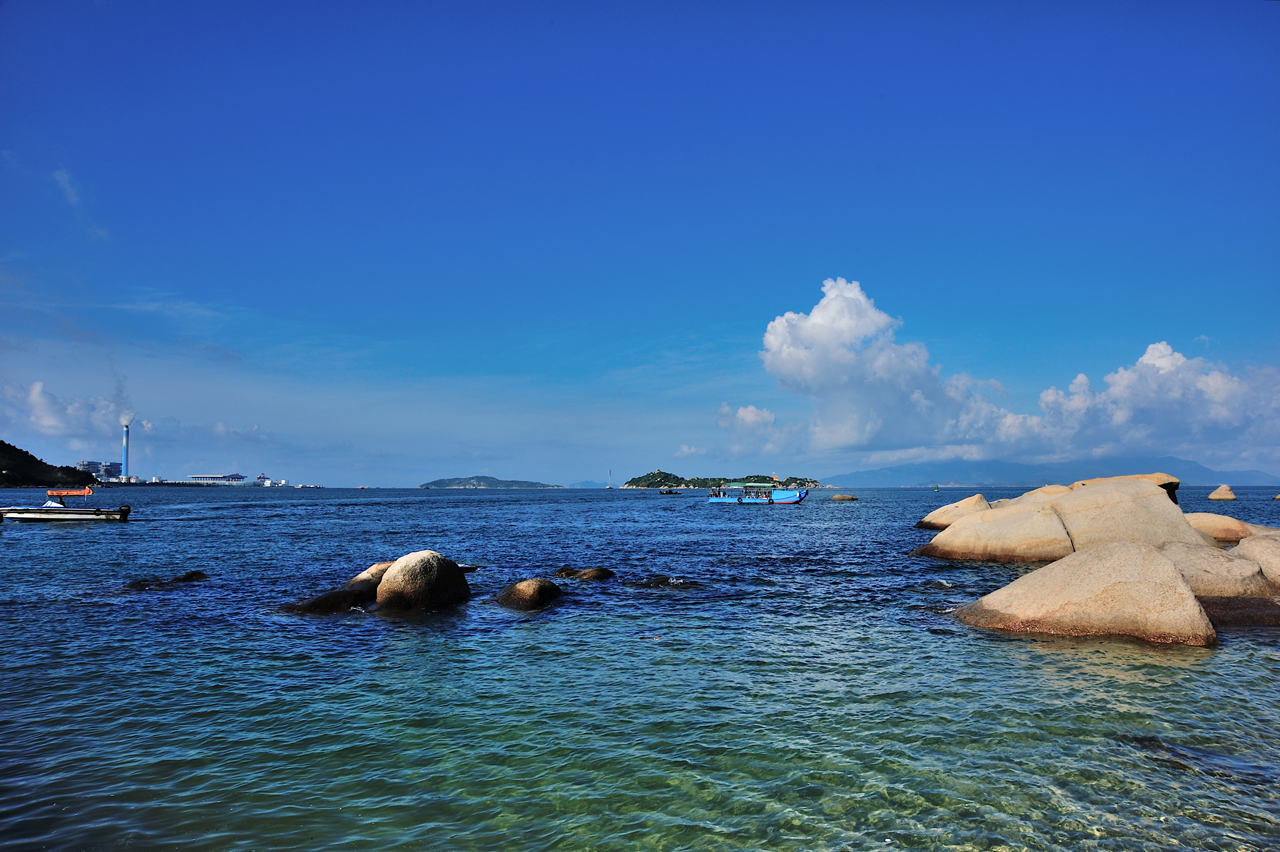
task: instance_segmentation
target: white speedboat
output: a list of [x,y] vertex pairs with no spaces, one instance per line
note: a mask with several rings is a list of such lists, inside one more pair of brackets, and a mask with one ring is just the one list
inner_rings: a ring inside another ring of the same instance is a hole
[[92,488],[87,487],[79,490],[47,490],[48,501],[40,507],[0,507],[0,518],[15,521],[115,521],[126,522],[132,509],[126,505],[115,508],[90,507],[86,505],[68,507],[62,498],[70,496],[83,496],[87,505],[87,498],[93,494]]

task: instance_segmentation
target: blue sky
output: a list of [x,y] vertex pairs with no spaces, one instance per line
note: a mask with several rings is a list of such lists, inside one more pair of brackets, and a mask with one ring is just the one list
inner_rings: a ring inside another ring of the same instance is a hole
[[1280,272],[1280,4],[1261,0],[1226,3],[420,4],[9,2],[0,6],[0,423],[4,438],[57,463],[118,455],[119,420],[135,418],[134,474],[172,477],[236,470],[334,485],[411,485],[437,477],[483,473],[564,483],[666,469],[693,475],[769,471],[820,476],[927,458],[1055,459],[1120,454],[1175,454],[1217,467],[1280,470],[1280,344],[1275,333]]

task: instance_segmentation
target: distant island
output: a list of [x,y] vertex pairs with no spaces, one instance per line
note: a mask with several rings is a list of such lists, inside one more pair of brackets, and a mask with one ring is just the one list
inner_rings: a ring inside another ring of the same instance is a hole
[[488,476],[475,476],[471,477],[440,479],[421,484],[418,488],[429,489],[549,489],[562,488],[562,486],[530,481],[510,480],[502,480]]
[[767,484],[773,484],[780,488],[789,489],[806,489],[823,487],[817,480],[804,477],[789,477],[782,481],[775,480],[773,476],[758,474],[737,478],[721,477],[699,478],[684,478],[670,472],[656,471],[633,478],[624,483],[620,488],[718,488],[729,482],[741,482]]
[[78,470],[70,466],[53,466],[39,459],[30,453],[6,442],[0,440],[0,487],[81,487],[98,483],[94,474]]

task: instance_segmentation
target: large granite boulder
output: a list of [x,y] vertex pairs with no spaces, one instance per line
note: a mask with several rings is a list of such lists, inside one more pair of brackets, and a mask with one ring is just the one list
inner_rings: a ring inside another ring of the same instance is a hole
[[1204,646],[1216,642],[1216,632],[1187,582],[1174,564],[1152,545],[1137,541],[1114,541],[1079,552],[1023,576],[1004,587],[958,609],[956,615],[961,621],[976,626],[1011,631],[1074,635],[1126,635],[1154,642]]
[[1209,494],[1207,499],[1218,501],[1232,501],[1237,499],[1229,485],[1223,484]]
[[1078,481],[1070,486],[1071,491],[1084,486],[1096,484],[1102,482],[1122,480],[1138,480],[1149,481],[1163,488],[1171,501],[1176,505],[1178,503],[1176,493],[1181,481],[1176,478],[1164,473],[1157,472],[1146,474],[1136,474],[1111,477],[1096,478]]
[[1270,533],[1255,535],[1245,539],[1229,552],[1235,557],[1250,560],[1258,564],[1266,578],[1274,584],[1280,586],[1280,535]]
[[1000,562],[1051,562],[1070,555],[1073,551],[1071,539],[1059,516],[1050,505],[1011,505],[967,515],[957,520],[933,538],[931,542],[918,550],[917,555],[945,559],[993,561]]
[[1280,589],[1266,578],[1258,563],[1212,546],[1170,542],[1159,548],[1164,556],[1174,563],[1197,597],[1240,597],[1280,595]]
[[536,578],[519,581],[503,589],[496,597],[497,602],[504,607],[521,610],[534,610],[544,608],[562,595],[562,590],[554,583],[545,579]]
[[1169,500],[1167,491],[1157,484],[1145,479],[1135,477],[1110,479],[1084,485],[1048,503],[1058,514],[1071,539],[1073,548],[1078,551],[1107,542],[1129,539],[1145,541],[1157,547],[1172,540],[1194,544],[1212,543],[1212,539],[1191,527],[1176,504]]
[[385,569],[376,588],[376,601],[379,609],[414,609],[443,607],[467,600],[471,594],[464,571],[453,561],[434,551],[424,550],[402,556]]
[[983,495],[977,494],[939,508],[930,513],[916,524],[918,528],[941,530],[945,529],[962,517],[989,509],[990,507]]
[[1192,528],[1160,484],[1136,476],[1080,483],[1064,492],[1041,489],[1029,493],[1027,502],[1011,502],[957,519],[916,553],[928,557],[1009,562],[1050,562],[1071,553],[1112,541],[1136,539],[1158,546],[1174,540],[1192,544],[1214,543],[1212,538]]
[[1191,526],[1197,530],[1212,536],[1216,541],[1224,543],[1235,543],[1254,534],[1254,530],[1250,529],[1250,525],[1233,518],[1213,513],[1187,513],[1184,517]]

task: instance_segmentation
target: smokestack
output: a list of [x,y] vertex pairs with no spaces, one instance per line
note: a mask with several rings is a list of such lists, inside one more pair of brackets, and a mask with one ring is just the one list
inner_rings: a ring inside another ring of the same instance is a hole
[[123,446],[122,469],[122,477],[127,480],[129,473],[129,424],[123,425]]

